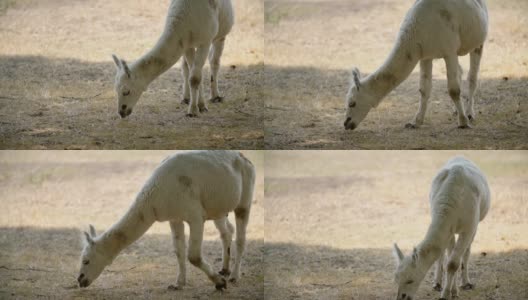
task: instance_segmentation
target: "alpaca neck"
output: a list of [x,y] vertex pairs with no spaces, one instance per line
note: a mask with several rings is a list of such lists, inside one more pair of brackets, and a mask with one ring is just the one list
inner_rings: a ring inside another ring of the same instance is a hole
[[165,29],[165,31],[153,49],[152,49],[136,61],[131,67],[131,72],[137,75],[137,77],[142,79],[146,88],[154,80],[173,66],[183,54],[183,45],[179,42],[174,34],[169,34],[169,30]]
[[152,225],[156,219],[150,214],[144,213],[143,205],[144,201],[139,201],[138,198],[121,219],[105,232],[100,237],[97,242],[100,243],[105,251],[112,260],[125,248],[141,237]]
[[418,61],[418,56],[410,51],[401,46],[402,42],[398,42],[391,52],[389,56],[381,66],[376,71],[365,78],[361,85],[363,87],[368,90],[373,100],[373,106],[377,106],[380,101],[407,78],[413,70]]
[[428,270],[432,265],[440,256],[444,251],[448,243],[451,236],[450,229],[448,222],[446,222],[444,218],[433,216],[433,220],[428,229],[426,236],[423,241],[419,244],[418,249],[420,256],[420,258],[423,263],[425,270]]

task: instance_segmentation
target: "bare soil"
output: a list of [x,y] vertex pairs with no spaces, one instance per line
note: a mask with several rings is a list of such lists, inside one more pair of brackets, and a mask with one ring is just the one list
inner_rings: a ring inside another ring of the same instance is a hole
[[[412,120],[418,108],[419,96],[419,67],[415,68],[411,76],[385,98],[354,131],[345,131],[343,126],[345,110],[344,98],[349,85],[350,71],[356,65],[364,75],[373,72],[383,63],[392,48],[402,20],[414,1],[382,0],[265,0],[265,70],[264,74],[265,118],[265,149],[528,149],[528,54],[526,50],[528,37],[528,2],[521,0],[487,0],[490,18],[488,41],[485,45],[480,74],[480,98],[475,105],[477,116],[472,130],[458,130],[456,120],[452,113],[452,103],[447,93],[445,66],[442,60],[435,61],[433,68],[433,90],[424,126],[415,130],[405,129],[404,125]],[[469,57],[460,58],[466,76],[469,66]],[[464,82],[463,95],[467,92]]]
[[[430,221],[428,196],[431,181],[440,167],[452,156],[462,154],[477,163],[486,175],[491,186],[491,211],[480,225],[473,245],[469,266],[469,275],[476,288],[470,291],[461,291],[459,300],[506,299],[522,300],[528,298],[528,216],[528,156],[527,152],[503,151],[397,151],[274,151],[266,153],[265,188],[265,235],[264,270],[266,299],[396,299],[397,286],[392,282],[396,264],[392,254],[392,245],[395,241],[407,255],[423,239]],[[431,269],[419,288],[416,299],[439,299],[439,292],[433,291],[433,270]]]
[[[228,289],[220,293],[202,272],[188,263],[187,286],[181,291],[168,291],[167,286],[177,281],[178,265],[174,252],[168,223],[157,223],[141,238],[122,252],[91,286],[81,290],[76,283],[80,264],[81,242],[81,230],[87,230],[89,222],[99,231],[107,229],[125,212],[144,182],[155,168],[171,152],[115,151],[75,151],[69,152],[43,151],[38,152],[18,151],[1,151],[0,156],[0,193],[2,197],[2,209],[0,213],[0,299],[29,299],[38,298],[73,299],[264,299],[263,256],[264,241],[263,180],[263,168],[264,152],[243,152],[257,166],[257,184],[247,234],[247,247],[243,262],[241,280],[236,284],[228,284]],[[222,248],[218,233],[212,222],[207,222],[204,235],[203,256],[217,270],[221,269]],[[234,225],[234,217],[230,215],[231,220]]]
[[[261,149],[264,142],[261,81],[263,69],[263,3],[257,0],[235,1],[236,24],[226,43],[220,75],[220,90],[226,101],[221,104],[209,104],[209,112],[194,119],[185,118],[186,106],[182,104],[182,80],[179,63],[151,84],[129,119],[123,120],[118,116],[114,88],[115,67],[111,58],[113,52],[131,62],[152,48],[162,32],[169,2],[141,0],[137,1],[105,0],[86,1],[78,0],[11,0],[0,2],[0,149],[187,149],[212,148]],[[209,96],[209,88],[207,83],[205,92]]]

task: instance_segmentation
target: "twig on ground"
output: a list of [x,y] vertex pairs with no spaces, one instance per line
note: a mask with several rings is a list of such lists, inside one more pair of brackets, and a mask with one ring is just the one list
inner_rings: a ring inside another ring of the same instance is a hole
[[121,270],[107,270],[107,272],[114,273],[119,273],[128,271],[132,270],[136,268],[136,266],[130,268],[129,269]]
[[54,272],[53,270],[49,270],[34,268],[10,268],[6,266],[0,266],[0,269],[4,269],[12,271],[30,271],[47,272]]
[[85,100],[95,98],[103,94],[104,93],[99,93],[97,94],[92,96],[84,97],[80,97],[64,96],[60,96],[60,98],[64,99],[81,100]]
[[248,116],[253,116],[252,114],[248,113],[247,113],[243,111],[239,108],[235,108],[235,111],[238,113]]
[[13,100],[17,100],[17,98],[9,96],[4,96],[0,95],[0,99]]
[[508,121],[509,124],[522,128],[527,128],[527,127],[516,123],[512,121]]
[[354,281],[346,281],[348,282],[333,284],[325,284],[315,283],[311,283],[311,285],[315,286],[328,287],[332,287],[345,285],[350,283]]
[[508,90],[512,89],[523,88],[527,86],[528,86],[526,83],[522,83],[520,84],[513,85],[501,86],[497,87],[497,90]]
[[264,107],[267,109],[277,110],[284,111],[288,111],[289,109],[277,107],[269,106]]

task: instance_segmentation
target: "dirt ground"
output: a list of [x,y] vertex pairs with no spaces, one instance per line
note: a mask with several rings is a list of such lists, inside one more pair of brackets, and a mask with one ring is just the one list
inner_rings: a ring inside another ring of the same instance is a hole
[[[457,130],[456,118],[451,113],[452,103],[447,93],[444,61],[435,61],[433,69],[433,89],[424,126],[416,130],[405,129],[404,125],[413,118],[418,108],[419,96],[419,68],[417,67],[406,81],[387,96],[377,108],[372,110],[355,131],[345,131],[343,126],[345,110],[344,100],[352,67],[357,66],[363,74],[373,73],[383,62],[392,48],[402,20],[415,0],[265,0],[265,70],[264,74],[265,118],[265,149],[515,149],[528,149],[528,54],[526,50],[528,38],[528,2],[523,0],[488,0],[490,23],[488,41],[485,45],[480,74],[481,98],[475,103],[477,117],[472,130]],[[460,58],[465,77],[469,68],[469,56]],[[464,82],[463,95],[467,92]]]
[[[203,273],[188,263],[187,287],[180,291],[168,291],[167,287],[176,282],[178,270],[168,223],[156,223],[146,234],[120,254],[115,260],[90,287],[82,290],[76,286],[81,248],[81,230],[86,230],[89,222],[101,231],[112,225],[127,209],[134,197],[153,170],[170,152],[165,151],[147,152],[93,152],[89,151],[55,152],[2,151],[0,155],[0,189],[2,208],[0,215],[0,299],[10,299],[51,298],[56,299],[233,299],[264,299],[263,252],[264,247],[263,174],[264,152],[243,152],[257,167],[257,186],[247,234],[248,245],[242,267],[242,278],[236,285],[230,284],[225,292],[218,292]],[[221,269],[221,243],[213,222],[207,222],[204,237],[203,255],[217,270]],[[235,216],[229,215],[233,224]]]
[[[430,222],[428,197],[431,180],[442,165],[452,156],[462,154],[477,163],[486,175],[490,185],[492,202],[489,214],[479,226],[469,265],[469,275],[476,287],[473,291],[461,291],[460,300],[517,300],[528,299],[528,182],[528,156],[526,152],[470,151],[463,152],[447,151],[436,152],[426,151],[392,152],[378,151],[275,151],[266,153],[265,188],[266,197],[265,212],[265,249],[264,253],[265,299],[395,299],[397,287],[393,282],[395,263],[392,254],[392,245],[395,241],[407,255],[423,238]],[[432,270],[420,286],[416,299],[438,299],[440,294],[432,289]]]
[[[0,5],[0,149],[199,149],[207,148],[226,149],[261,149],[264,143],[261,80],[263,69],[263,3],[259,0],[235,1],[236,24],[227,40],[220,73],[220,89],[226,101],[222,104],[210,104],[208,113],[194,119],[185,118],[186,106],[181,104],[182,94],[182,80],[179,63],[151,84],[128,120],[121,120],[117,113],[114,86],[115,68],[110,54],[114,53],[128,61],[133,61],[152,48],[163,30],[169,0],[140,0],[136,1],[106,0],[83,1],[79,0],[1,0]],[[209,96],[209,83],[204,90]]]

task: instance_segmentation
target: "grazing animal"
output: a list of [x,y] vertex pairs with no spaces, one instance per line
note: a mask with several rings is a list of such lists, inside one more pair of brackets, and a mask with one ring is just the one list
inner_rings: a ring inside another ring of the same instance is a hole
[[[398,285],[398,300],[412,300],[421,282],[432,265],[436,260],[437,264],[434,289],[441,292],[441,299],[449,299],[458,295],[458,288],[455,281],[457,270],[461,269],[462,289],[474,289],[468,278],[468,264],[471,248],[479,222],[483,220],[487,214],[490,206],[490,193],[486,178],[476,165],[463,157],[456,157],[448,162],[435,177],[432,184],[430,195],[430,200],[432,220],[424,240],[415,248],[410,256],[404,256],[398,246],[394,243],[394,255],[397,261],[397,269],[395,275],[395,281]],[[447,251],[447,269],[446,278],[442,289],[443,266],[446,249]],[[458,237],[455,243],[455,233]]]
[[234,11],[230,0],[172,0],[169,9],[164,31],[155,47],[130,66],[122,59],[112,54],[117,70],[115,82],[115,88],[118,98],[118,113],[123,119],[131,114],[140,97],[150,83],[173,66],[181,56],[185,57],[182,62],[182,71],[184,79],[184,98],[182,102],[189,104],[187,117],[196,117],[199,112],[204,112],[208,110],[203,98],[202,79],[202,70],[208,56],[211,69],[211,102],[221,102],[223,98],[219,96],[218,85],[218,75],[225,39],[234,24]]
[[[469,120],[475,118],[473,105],[477,86],[477,79],[484,43],[486,39],[488,28],[488,14],[485,0],[418,0],[411,8],[403,22],[396,43],[389,56],[381,67],[369,76],[362,78],[358,69],[353,69],[351,83],[346,96],[346,119],[344,123],[345,129],[353,130],[366,116],[371,109],[379,104],[385,96],[407,78],[419,61],[420,63],[420,106],[414,120],[407,124],[405,128],[415,128],[422,125],[427,107],[427,102],[431,94],[432,80],[432,59],[443,58],[445,62],[447,71],[447,82],[449,94],[456,108],[459,128],[470,128]],[[460,88],[462,71],[459,65],[458,56],[465,55],[470,52],[470,69],[468,74],[469,88],[468,113],[464,112],[464,106],[460,98]]]
[[[97,237],[94,227],[90,226],[90,233],[84,232],[84,248],[81,255],[81,265],[78,280],[80,287],[87,287],[100,275],[104,268],[110,264],[120,252],[144,234],[154,222],[169,221],[174,245],[179,265],[179,273],[176,285],[168,288],[181,289],[186,283],[184,221],[188,223],[190,230],[188,256],[190,263],[203,271],[218,289],[226,288],[226,280],[222,277],[230,275],[229,281],[236,282],[240,277],[240,266],[245,247],[246,229],[248,223],[255,180],[255,170],[251,162],[238,152],[232,151],[197,151],[177,154],[164,160],[146,183],[125,215],[116,224]],[[215,220],[215,224],[221,234],[223,246],[223,268],[220,274],[214,273],[210,266],[202,257],[202,243],[205,220]],[[233,227],[227,220],[226,215],[233,210],[236,218],[236,252],[233,272],[230,271],[229,264],[231,241]]]

